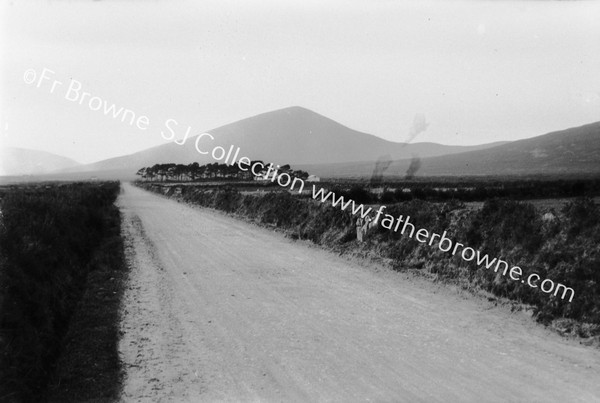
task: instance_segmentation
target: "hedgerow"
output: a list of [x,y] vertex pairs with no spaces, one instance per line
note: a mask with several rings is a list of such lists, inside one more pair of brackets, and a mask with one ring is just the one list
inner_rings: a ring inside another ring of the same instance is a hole
[[[96,184],[76,183],[72,184],[19,186],[2,190],[1,198],[2,222],[0,232],[0,401],[42,401],[61,349],[62,341],[69,328],[70,319],[86,289],[87,276],[94,267],[92,260],[98,260],[97,248],[108,238],[119,237],[120,220],[118,211],[113,204],[121,186],[116,182]],[[114,254],[114,247],[104,253]]]

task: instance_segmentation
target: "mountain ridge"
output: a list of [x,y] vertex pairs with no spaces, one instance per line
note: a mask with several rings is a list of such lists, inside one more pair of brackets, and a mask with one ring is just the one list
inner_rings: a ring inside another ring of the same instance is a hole
[[[576,127],[555,131],[542,135],[516,141],[481,150],[469,151],[463,153],[425,158],[420,158],[419,176],[509,176],[532,175],[600,175],[600,121]],[[302,167],[324,176],[345,177],[366,177],[376,168],[373,162],[357,162],[359,163],[323,164]],[[393,160],[383,176],[392,177],[404,176],[412,159]]]
[[56,154],[45,151],[21,148],[19,147],[0,147],[0,175],[4,176],[13,175],[37,175],[49,173],[81,165],[80,163],[72,159]]
[[[207,151],[218,145],[226,147],[233,145],[241,149],[240,156],[246,156],[254,160],[261,160],[281,164],[289,163],[293,165],[332,162],[373,161],[385,155],[398,159],[416,154],[427,156],[435,156],[487,148],[502,144],[501,142],[472,146],[451,146],[428,142],[400,143],[383,139],[371,134],[356,131],[333,120],[303,107],[295,106],[263,113],[236,121],[207,131],[216,138],[212,143],[207,139],[202,140],[200,147]],[[157,146],[128,155],[109,159],[86,165],[82,168],[89,171],[99,171],[111,169],[132,169],[136,171],[141,167],[167,162],[188,164],[192,162],[207,163],[215,162],[210,155],[201,155],[195,148],[195,140],[198,135],[188,137],[182,146],[173,142]]]
[[[370,134],[354,130],[329,118],[305,108],[296,106],[263,113],[236,121],[209,131],[215,140],[204,138],[197,143],[202,150],[207,151],[218,145],[227,149],[230,144],[240,148],[238,159],[243,156],[276,164],[290,164],[321,176],[332,177],[370,177],[375,170],[376,162],[382,159],[391,163],[383,173],[384,176],[403,176],[414,157],[420,160],[418,175],[443,176],[519,175],[538,174],[588,174],[600,173],[600,121],[511,142],[498,142],[472,146],[450,146],[427,142],[403,143],[389,141]],[[139,168],[161,163],[173,163],[188,164],[192,162],[203,164],[217,162],[209,154],[201,155],[194,146],[199,135],[191,135],[182,146],[171,142],[130,154],[83,165],[73,161],[52,177],[58,177],[62,174],[79,179],[94,176],[100,178],[133,179]]]

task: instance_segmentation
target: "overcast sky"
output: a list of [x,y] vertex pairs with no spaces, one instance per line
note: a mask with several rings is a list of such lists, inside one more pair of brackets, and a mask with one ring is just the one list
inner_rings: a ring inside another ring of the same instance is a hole
[[[183,136],[188,125],[195,134],[263,112],[294,105],[304,106],[350,127],[394,141],[406,140],[415,116],[425,116],[428,129],[413,140],[465,145],[524,138],[600,120],[600,2],[594,1],[306,1],[136,1],[132,0],[26,1],[2,1],[1,20],[0,138],[3,145],[50,151],[85,163],[137,151],[166,142],[160,135],[165,119],[177,119]],[[82,105],[64,98],[71,79],[81,82],[83,90],[109,103],[148,117],[149,123],[144,130],[90,109],[86,99]],[[38,86],[24,83],[25,72],[32,68],[38,80],[44,68],[54,71]],[[50,92],[54,79],[63,83]]]

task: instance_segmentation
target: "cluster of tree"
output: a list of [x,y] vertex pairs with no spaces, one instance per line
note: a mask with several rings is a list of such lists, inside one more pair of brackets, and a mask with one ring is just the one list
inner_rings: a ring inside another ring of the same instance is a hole
[[176,181],[180,182],[185,181],[214,180],[230,179],[241,180],[252,180],[256,178],[271,178],[273,174],[279,175],[286,172],[289,176],[305,179],[310,175],[306,172],[301,170],[292,170],[289,164],[283,165],[276,169],[275,165],[269,172],[269,165],[265,164],[261,161],[251,161],[247,163],[240,162],[232,165],[216,163],[200,165],[196,162],[187,165],[183,164],[168,163],[164,164],[156,164],[150,167],[141,168],[136,174],[144,180],[155,181]]

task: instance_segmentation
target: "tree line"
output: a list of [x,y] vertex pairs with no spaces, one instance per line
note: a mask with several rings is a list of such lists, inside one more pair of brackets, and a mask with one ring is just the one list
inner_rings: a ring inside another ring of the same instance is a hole
[[136,174],[144,181],[192,181],[229,179],[242,180],[252,180],[261,178],[265,179],[268,173],[270,179],[274,173],[277,175],[284,173],[296,178],[305,179],[309,176],[308,172],[301,170],[293,170],[288,163],[276,169],[276,165],[269,173],[268,165],[258,160],[246,163],[241,162],[231,165],[218,163],[214,163],[202,165],[196,162],[187,165],[171,163],[157,164],[150,167],[144,167],[138,170]]

